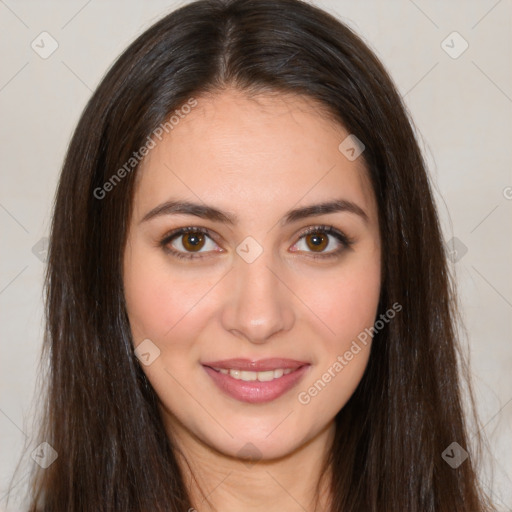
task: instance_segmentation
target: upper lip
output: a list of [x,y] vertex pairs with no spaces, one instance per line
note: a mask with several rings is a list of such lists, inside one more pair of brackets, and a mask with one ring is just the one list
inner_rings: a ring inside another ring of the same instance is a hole
[[257,360],[258,361],[238,358],[230,359],[211,362],[204,362],[203,365],[213,368],[232,369],[237,369],[249,371],[262,371],[280,369],[291,369],[295,370],[302,366],[309,364],[307,362],[289,359],[279,358],[272,358]]

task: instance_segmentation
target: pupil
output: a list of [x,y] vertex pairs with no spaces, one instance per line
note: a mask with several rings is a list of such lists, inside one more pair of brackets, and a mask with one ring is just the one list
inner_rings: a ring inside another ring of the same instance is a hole
[[196,245],[200,242],[199,237],[198,237],[195,235],[189,235],[189,243],[193,244],[191,245]]

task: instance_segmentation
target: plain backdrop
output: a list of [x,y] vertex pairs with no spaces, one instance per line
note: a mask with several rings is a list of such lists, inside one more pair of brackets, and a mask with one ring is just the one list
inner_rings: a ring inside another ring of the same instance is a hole
[[[512,279],[510,269],[512,258],[512,35],[512,4],[510,0],[446,1],[409,0],[373,1],[318,0],[313,3],[336,15],[359,33],[387,67],[414,120],[420,143],[428,164],[447,244],[454,249],[452,267],[457,277],[471,360],[471,368],[482,424],[491,449],[488,465],[484,465],[481,478],[501,510],[512,511]],[[42,286],[45,244],[55,189],[66,148],[84,105],[110,65],[129,43],[159,18],[185,2],[161,1],[42,1],[0,0],[0,43],[3,55],[0,70],[1,160],[0,223],[1,227],[0,262],[1,354],[0,371],[0,510],[4,504],[4,495],[25,442],[32,448],[32,424],[38,360],[42,342],[43,324]],[[17,494],[23,496],[24,473],[15,478]],[[43,54],[57,45],[51,56]],[[8,510],[17,510],[14,501]]]

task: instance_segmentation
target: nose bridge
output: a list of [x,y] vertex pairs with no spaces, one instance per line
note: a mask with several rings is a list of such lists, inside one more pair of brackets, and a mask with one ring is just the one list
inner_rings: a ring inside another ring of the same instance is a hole
[[[244,252],[239,252],[240,257],[236,257],[233,270],[230,274],[228,287],[229,291],[222,315],[223,324],[225,329],[254,343],[263,343],[270,337],[282,330],[289,330],[293,324],[294,318],[291,293],[281,280],[271,250],[266,251],[261,249],[258,256],[254,260],[250,257],[245,257]],[[256,249],[249,240],[248,245],[240,244],[239,250],[250,248],[248,254]]]

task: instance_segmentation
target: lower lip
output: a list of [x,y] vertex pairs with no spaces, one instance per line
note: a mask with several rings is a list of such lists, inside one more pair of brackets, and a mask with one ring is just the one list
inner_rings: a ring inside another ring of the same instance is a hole
[[310,365],[306,364],[296,370],[271,381],[266,382],[254,381],[246,381],[235,379],[228,374],[224,374],[206,366],[202,366],[220,389],[230,396],[242,402],[255,403],[265,403],[276,399],[284,394],[295,386],[309,369]]

